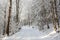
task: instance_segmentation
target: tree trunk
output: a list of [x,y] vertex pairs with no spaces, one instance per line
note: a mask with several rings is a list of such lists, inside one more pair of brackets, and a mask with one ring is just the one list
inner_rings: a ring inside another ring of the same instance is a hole
[[57,29],[59,26],[59,24],[57,12],[56,1],[57,0],[51,0],[51,7],[52,5],[51,10],[53,15],[52,16],[53,20],[54,30],[57,31]]
[[7,24],[6,33],[8,37],[9,35],[9,30],[10,22],[11,14],[12,4],[12,0],[10,0],[9,10],[8,19]]
[[59,26],[59,21],[57,11],[57,6],[56,1],[58,0],[54,0],[54,3],[55,7],[54,5],[55,14],[55,18],[57,30],[58,30]]
[[4,23],[3,34],[4,36],[5,32],[6,22],[6,6],[5,9],[4,14],[5,12],[4,19]]
[[19,19],[19,0],[16,0],[16,22],[18,25]]

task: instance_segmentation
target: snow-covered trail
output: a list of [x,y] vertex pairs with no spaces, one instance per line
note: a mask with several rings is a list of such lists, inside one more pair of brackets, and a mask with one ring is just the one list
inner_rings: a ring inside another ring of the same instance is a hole
[[54,28],[50,29],[46,29],[42,31],[39,31],[38,29],[26,26],[23,26],[25,27],[21,27],[23,28],[17,33],[9,37],[5,37],[1,40],[60,40],[60,33],[56,33],[53,29]]

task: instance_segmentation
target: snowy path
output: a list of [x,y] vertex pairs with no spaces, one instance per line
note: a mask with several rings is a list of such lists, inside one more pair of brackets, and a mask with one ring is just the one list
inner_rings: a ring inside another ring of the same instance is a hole
[[12,36],[3,38],[2,40],[60,40],[60,33],[56,33],[53,29],[54,28],[42,31],[37,30],[39,29],[34,28],[34,29],[31,27],[23,26],[25,27],[21,27],[23,28],[17,33]]

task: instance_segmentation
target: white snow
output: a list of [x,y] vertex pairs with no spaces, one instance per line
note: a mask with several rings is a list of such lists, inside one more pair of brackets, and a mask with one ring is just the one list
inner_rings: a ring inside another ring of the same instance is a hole
[[[23,26],[22,29],[19,32],[13,35],[8,37],[6,36],[6,37],[2,38],[2,40],[60,40],[60,33],[57,33],[53,30],[52,24],[50,24],[51,28],[50,29],[44,29],[45,30],[39,31],[38,29],[26,26]],[[51,29],[52,28],[52,29]]]

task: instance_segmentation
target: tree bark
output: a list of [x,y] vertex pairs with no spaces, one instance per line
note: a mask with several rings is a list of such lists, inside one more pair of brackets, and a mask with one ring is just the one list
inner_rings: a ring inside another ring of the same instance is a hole
[[18,25],[19,19],[19,0],[16,0],[16,22]]
[[7,25],[6,32],[7,36],[9,36],[9,30],[10,22],[11,14],[12,4],[12,0],[10,0],[9,12],[8,17]]
[[53,22],[55,32],[56,30],[57,32],[57,28],[59,27],[59,22],[57,12],[57,6],[56,8],[57,4],[56,6],[56,0],[51,0],[51,7],[52,5],[51,9]]

